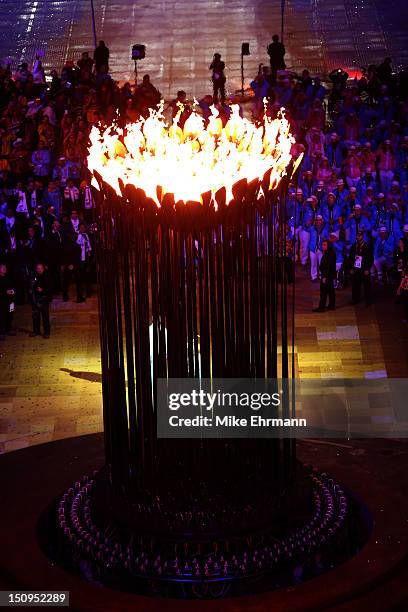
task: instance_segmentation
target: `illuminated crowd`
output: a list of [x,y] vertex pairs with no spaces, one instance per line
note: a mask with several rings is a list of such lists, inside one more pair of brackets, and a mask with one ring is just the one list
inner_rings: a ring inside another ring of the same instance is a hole
[[[92,226],[95,214],[95,204],[86,169],[86,161],[90,129],[95,125],[109,126],[115,117],[121,125],[147,115],[160,101],[161,95],[147,74],[138,85],[115,82],[109,73],[109,50],[102,42],[93,54],[83,53],[77,62],[67,61],[61,71],[52,70],[47,80],[40,53],[31,66],[24,62],[14,70],[8,65],[0,67],[0,339],[13,332],[12,319],[15,307],[28,302],[33,305],[34,335],[40,334],[38,325],[53,297],[83,302],[91,295],[95,280]],[[281,106],[286,106],[297,144],[297,153],[304,152],[299,183],[291,186],[286,204],[289,249],[288,256],[296,259],[313,281],[318,280],[323,241],[329,241],[336,257],[336,287],[346,287],[349,281],[358,240],[367,245],[365,263],[369,273],[363,284],[387,284],[397,289],[403,286],[408,260],[408,108],[405,73],[393,74],[391,62],[387,60],[380,66],[370,66],[359,79],[351,80],[341,71],[335,71],[325,83],[305,70],[300,76],[286,70],[274,71],[263,65],[251,83],[250,102],[241,100],[243,112],[259,120],[267,97],[267,113],[274,117]],[[215,93],[221,100],[208,93],[198,103],[199,110],[207,121],[214,103],[225,125],[231,112],[227,77],[221,87],[213,82]],[[180,124],[185,122],[193,108],[187,92],[179,91],[176,98],[166,104],[165,111],[174,117],[183,103]],[[42,299],[37,300],[39,273],[45,288]],[[224,77],[224,63],[218,57],[217,71]],[[367,303],[372,302],[372,289],[365,294]],[[49,326],[44,323],[44,337],[49,336]]]

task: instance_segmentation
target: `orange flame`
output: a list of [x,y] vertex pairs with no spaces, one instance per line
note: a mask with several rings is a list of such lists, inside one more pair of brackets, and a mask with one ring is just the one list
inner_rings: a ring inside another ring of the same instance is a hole
[[127,125],[125,130],[116,127],[102,131],[94,126],[90,135],[91,143],[88,160],[88,167],[91,172],[97,171],[120,195],[119,178],[126,184],[131,184],[141,189],[160,206],[156,189],[160,185],[162,195],[172,192],[176,201],[202,201],[201,195],[211,191],[213,195],[224,186],[227,193],[227,204],[232,200],[232,185],[243,179],[251,181],[257,178],[261,179],[267,171],[271,169],[270,189],[275,188],[285,174],[288,165],[292,158],[291,149],[294,140],[290,133],[289,124],[282,109],[277,119],[273,120],[265,115],[263,124],[257,125],[239,115],[239,105],[232,106],[230,118],[223,129],[216,107],[212,107],[212,113],[206,127],[202,116],[194,111],[187,119],[182,130],[177,124],[182,110],[181,108],[170,127],[166,125],[162,106],[157,110],[151,110],[149,117]]

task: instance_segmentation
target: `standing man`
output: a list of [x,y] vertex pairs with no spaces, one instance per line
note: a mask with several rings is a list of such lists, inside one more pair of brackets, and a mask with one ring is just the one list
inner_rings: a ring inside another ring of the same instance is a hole
[[279,41],[279,36],[275,34],[272,38],[272,43],[269,44],[267,48],[267,52],[270,58],[271,72],[271,78],[272,84],[276,84],[277,72],[279,70],[284,70],[286,67],[285,61],[284,59],[286,51],[283,43]]
[[345,246],[343,240],[340,240],[337,233],[332,231],[329,236],[330,243],[335,254],[336,262],[336,278],[334,284],[335,289],[342,287],[344,280],[344,270]]
[[94,53],[94,57],[96,73],[100,72],[103,66],[106,66],[106,72],[108,72],[109,58],[109,48],[105,45],[104,41],[100,40],[98,45],[95,49]]
[[79,203],[80,193],[78,189],[75,185],[73,179],[68,179],[67,184],[64,190],[64,202],[63,204],[64,212],[68,213],[75,212]]
[[222,103],[224,103],[225,99],[225,86],[226,78],[224,73],[225,67],[225,63],[221,60],[221,56],[219,53],[215,53],[211,64],[209,68],[212,72],[213,92],[213,96],[214,104],[218,104],[219,96]]
[[93,220],[95,205],[94,197],[92,191],[90,179],[86,179],[81,182],[80,187],[80,198],[85,221],[90,224]]
[[37,149],[33,151],[32,155],[31,160],[33,171],[34,176],[38,178],[47,179],[50,173],[51,157],[51,152],[47,147],[45,141],[40,141]]
[[76,239],[77,236],[79,232],[80,221],[78,212],[75,208],[71,213],[68,221],[64,224],[64,228],[63,228],[65,233],[72,235],[72,237]]
[[339,236],[340,228],[342,220],[342,211],[340,206],[336,202],[336,198],[334,193],[330,192],[327,197],[327,201],[322,207],[322,216],[327,228],[332,232],[336,233],[337,236]]
[[377,274],[377,278],[379,283],[385,282],[387,277],[386,276],[387,272],[392,269],[394,262],[394,253],[396,245],[393,235],[388,233],[387,228],[383,226],[379,230],[379,234],[374,243],[373,255],[374,257],[374,270]]
[[55,219],[52,224],[51,229],[47,236],[46,244],[49,261],[49,268],[53,293],[58,294],[61,289],[61,273],[62,267],[63,245],[63,237],[59,221]]
[[323,242],[327,237],[327,232],[323,222],[323,218],[319,213],[316,217],[315,223],[311,227],[310,232],[309,251],[311,271],[311,281],[317,281],[321,261],[323,254],[323,247],[322,249]]
[[310,196],[303,204],[303,209],[301,209],[299,216],[299,256],[302,267],[305,267],[307,263],[309,255],[309,248],[311,228],[315,221],[314,211],[312,210],[313,200]]
[[361,286],[363,284],[365,302],[368,307],[372,303],[371,292],[371,282],[370,271],[373,264],[373,253],[371,248],[365,240],[363,231],[359,230],[357,233],[357,237],[356,241],[352,246],[350,252],[350,257],[352,288],[352,304],[354,305],[360,302]]
[[336,277],[336,255],[332,246],[328,240],[323,240],[322,245],[322,252],[323,252],[319,267],[320,275],[320,297],[319,306],[312,311],[315,312],[324,312],[326,308],[327,297],[329,300],[327,310],[335,310],[335,294],[334,281]]
[[52,299],[51,282],[47,272],[46,273],[44,263],[37,263],[31,281],[31,287],[30,291],[32,304],[33,331],[30,335],[30,337],[34,337],[40,335],[41,319],[43,326],[43,338],[47,340],[50,336],[49,306]]
[[93,59],[89,57],[89,53],[85,51],[86,52],[82,52],[81,56],[82,57],[78,60],[77,65],[82,73],[87,71],[90,73],[92,72],[92,68],[94,63]]
[[91,293],[90,266],[90,260],[92,252],[91,243],[84,223],[80,223],[79,227],[79,231],[76,243],[80,248],[80,254],[76,272],[77,278],[77,302],[80,303],[85,302],[84,291],[85,288],[87,298],[90,297]]

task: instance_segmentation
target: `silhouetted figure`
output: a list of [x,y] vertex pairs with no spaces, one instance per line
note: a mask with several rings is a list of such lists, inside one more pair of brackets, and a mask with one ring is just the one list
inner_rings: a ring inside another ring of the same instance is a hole
[[224,73],[225,67],[225,63],[221,59],[221,55],[215,52],[213,60],[209,68],[212,72],[213,92],[213,96],[214,104],[216,104],[220,98],[222,104],[225,100],[225,86],[226,78]]
[[272,43],[269,44],[267,48],[267,52],[270,58],[271,73],[271,77],[273,84],[276,84],[277,70],[284,70],[286,67],[285,61],[284,59],[286,51],[283,43],[279,41],[279,36],[275,34],[272,38]]
[[392,77],[392,60],[390,57],[386,57],[382,63],[378,66],[377,71],[377,75],[381,82],[384,83],[388,83],[391,81]]
[[360,302],[361,286],[363,286],[366,305],[368,306],[372,303],[371,290],[371,280],[370,271],[374,261],[372,249],[364,240],[364,232],[358,230],[356,242],[352,246],[350,252],[351,273],[352,289],[352,303],[356,304]]
[[47,271],[42,263],[37,263],[35,270],[32,276],[30,292],[31,296],[32,306],[33,332],[29,335],[33,337],[40,335],[41,321],[43,325],[43,337],[47,339],[50,335],[50,329],[49,306],[52,299],[52,294],[51,281]]
[[334,283],[336,276],[336,254],[331,244],[326,239],[322,243],[322,248],[323,254],[319,265],[320,279],[320,299],[319,306],[313,310],[316,312],[324,312],[326,308],[327,299],[329,300],[327,308],[330,310],[335,310],[335,292]]
[[109,62],[109,48],[105,45],[104,41],[100,40],[98,45],[95,49],[94,54],[95,68],[97,73],[99,73],[102,67],[105,66],[108,68]]

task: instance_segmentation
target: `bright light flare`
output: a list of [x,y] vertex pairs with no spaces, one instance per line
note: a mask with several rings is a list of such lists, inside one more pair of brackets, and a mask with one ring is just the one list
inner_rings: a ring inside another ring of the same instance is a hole
[[151,110],[149,117],[127,125],[124,130],[117,127],[110,127],[103,131],[95,127],[91,130],[88,167],[91,172],[97,171],[103,178],[120,196],[119,177],[125,184],[131,184],[141,189],[160,206],[156,188],[161,186],[161,194],[172,193],[176,201],[202,201],[201,195],[210,191],[214,195],[220,188],[226,187],[227,203],[231,202],[233,185],[243,179],[251,181],[257,178],[261,179],[267,171],[271,169],[270,189],[275,188],[286,173],[286,169],[292,158],[291,149],[294,140],[290,132],[290,127],[282,109],[275,120],[265,116],[262,123],[257,125],[239,115],[239,105],[231,106],[231,117],[223,128],[217,108],[212,107],[212,113],[206,126],[203,118],[194,110],[181,129],[177,124],[182,110],[178,113],[170,126],[166,125],[162,104],[158,110]]

